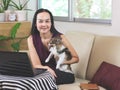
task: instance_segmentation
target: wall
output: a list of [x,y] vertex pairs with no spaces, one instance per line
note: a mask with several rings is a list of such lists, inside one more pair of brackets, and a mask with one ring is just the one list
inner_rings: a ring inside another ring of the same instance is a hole
[[[120,36],[120,23],[119,25],[120,21],[120,9],[119,11],[120,5],[120,0],[113,0],[112,11],[112,24],[110,25],[97,24],[83,23],[77,23],[67,22],[63,22],[55,21],[55,25],[57,29],[64,33],[67,31],[75,30],[78,31],[92,32],[93,33],[105,35],[115,35]],[[36,8],[36,3],[38,3],[33,0],[30,0],[28,7],[31,6],[31,8],[35,10]],[[34,13],[34,11],[32,11],[31,14],[27,14],[29,15],[28,19],[31,20],[32,20],[32,16]]]

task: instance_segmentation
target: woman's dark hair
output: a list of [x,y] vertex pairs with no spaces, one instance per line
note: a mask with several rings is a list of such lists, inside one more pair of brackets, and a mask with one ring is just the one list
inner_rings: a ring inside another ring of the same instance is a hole
[[33,19],[31,31],[31,34],[39,34],[39,31],[38,31],[36,26],[37,14],[44,12],[45,12],[49,13],[51,21],[51,27],[50,31],[55,34],[60,33],[55,29],[53,16],[51,12],[47,9],[40,8],[42,9],[38,9],[35,13]]

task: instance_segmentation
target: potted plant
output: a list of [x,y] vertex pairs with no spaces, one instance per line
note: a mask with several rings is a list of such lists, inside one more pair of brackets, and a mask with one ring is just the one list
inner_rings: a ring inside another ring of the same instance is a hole
[[3,11],[1,9],[0,12],[0,22],[4,22],[5,20],[5,15]]
[[25,21],[26,20],[26,16],[27,14],[26,10],[30,10],[31,9],[26,9],[26,6],[29,1],[30,0],[24,1],[22,4],[21,0],[18,1],[20,2],[17,3],[13,1],[11,1],[11,6],[15,8],[17,10],[15,11],[17,15],[17,21]]
[[2,2],[4,10],[8,10],[8,8],[10,5],[11,0],[2,0]]
[[[13,50],[18,52],[20,49],[20,44],[22,40],[26,39],[29,35],[27,36],[22,37],[18,38],[16,37],[17,31],[19,28],[21,24],[19,21],[18,23],[16,23],[13,27],[10,32],[10,35],[8,36],[0,35],[0,41],[3,42],[1,41],[5,42],[3,41],[9,41],[10,39],[11,43],[9,44],[12,46],[10,46]],[[4,45],[1,45],[0,48],[4,49],[5,50],[8,48]],[[17,40],[16,41],[16,39],[17,39]]]
[[1,21],[5,21],[6,16],[8,8],[10,5],[11,0],[1,0],[0,3],[0,13],[3,15],[0,15],[0,18],[3,20]]
[[2,6],[0,4],[0,13],[4,13],[4,10]]
[[4,8],[2,2],[0,2],[0,22],[4,21]]

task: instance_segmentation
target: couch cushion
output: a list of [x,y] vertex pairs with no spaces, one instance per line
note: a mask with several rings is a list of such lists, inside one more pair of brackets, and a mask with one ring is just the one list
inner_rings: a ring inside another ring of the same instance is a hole
[[[100,66],[96,73],[95,74],[91,81],[91,83],[95,83],[107,89],[107,90],[120,90],[120,85],[119,87],[120,83],[120,67],[118,67],[112,64],[105,62],[103,62]],[[113,89],[112,88],[113,86]]]
[[120,66],[120,37],[118,36],[101,36],[97,35],[95,38],[94,46],[93,47],[90,60],[89,61],[88,70],[87,68],[87,72],[86,76],[87,74],[87,79],[90,80],[91,80],[93,76],[99,67],[102,62],[105,61],[111,63],[115,65]]
[[80,61],[79,59],[79,63],[73,64],[72,67],[73,70],[76,76],[76,77],[85,78],[86,74],[87,67],[89,58],[91,51],[91,50],[93,43],[94,39],[94,35],[86,32],[73,31],[72,33],[72,31],[70,32],[65,33],[66,36],[75,49],[78,54]]

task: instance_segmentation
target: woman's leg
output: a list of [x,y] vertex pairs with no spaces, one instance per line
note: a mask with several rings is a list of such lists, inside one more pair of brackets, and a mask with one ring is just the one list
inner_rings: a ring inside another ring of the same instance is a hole
[[56,83],[57,85],[62,84],[66,84],[73,83],[75,80],[74,74],[66,72],[61,71],[57,69],[56,71],[55,71],[57,76],[56,81]]

